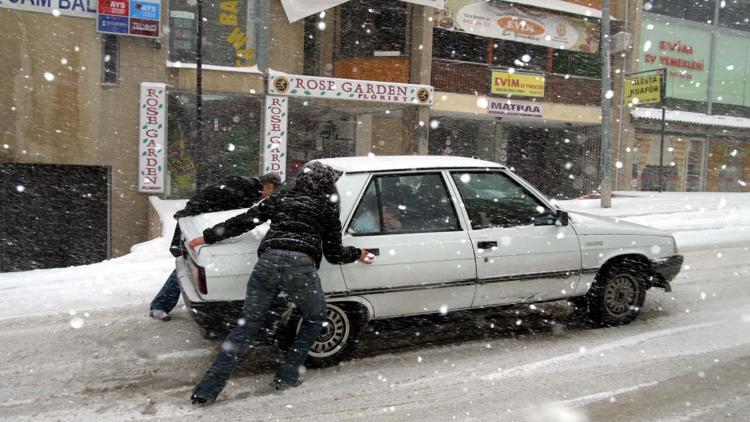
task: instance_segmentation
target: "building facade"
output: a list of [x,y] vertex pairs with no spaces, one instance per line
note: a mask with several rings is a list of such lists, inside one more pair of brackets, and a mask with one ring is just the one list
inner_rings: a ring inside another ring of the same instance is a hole
[[[619,163],[616,190],[712,191],[748,192],[747,182],[750,175],[750,37],[748,18],[750,7],[745,1],[716,1],[698,2],[673,0],[665,2],[644,2],[638,18],[639,42],[632,58],[634,71],[666,69],[667,77],[664,133],[662,137],[662,112],[660,104],[641,105],[624,103],[625,118],[633,136],[630,141],[623,142],[615,158]],[[663,181],[658,180],[660,168],[664,172]]]

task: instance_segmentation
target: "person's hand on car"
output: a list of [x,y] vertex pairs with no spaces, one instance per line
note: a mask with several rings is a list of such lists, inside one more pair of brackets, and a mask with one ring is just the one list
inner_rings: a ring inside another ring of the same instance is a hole
[[365,249],[361,249],[361,256],[357,259],[361,262],[369,265],[370,264],[375,260],[375,255]]
[[189,242],[188,246],[191,250],[195,250],[196,247],[202,245],[206,244],[205,240],[203,236],[201,236],[193,239]]

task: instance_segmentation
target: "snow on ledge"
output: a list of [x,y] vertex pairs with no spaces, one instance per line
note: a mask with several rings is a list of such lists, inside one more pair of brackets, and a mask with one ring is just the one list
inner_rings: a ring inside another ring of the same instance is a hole
[[[711,126],[716,126],[738,128],[750,129],[750,119],[746,118],[714,115],[676,110],[666,110],[665,119],[670,122],[689,123]],[[636,108],[631,111],[631,115],[635,118],[655,120],[661,120],[662,113],[661,109],[645,108]]]
[[[250,67],[242,67],[222,66],[202,64],[202,70],[209,70],[222,71],[242,73],[248,73],[262,75],[263,73],[259,70],[257,65]],[[167,60],[167,68],[173,68],[196,69],[197,65],[194,63],[190,63],[174,62]]]

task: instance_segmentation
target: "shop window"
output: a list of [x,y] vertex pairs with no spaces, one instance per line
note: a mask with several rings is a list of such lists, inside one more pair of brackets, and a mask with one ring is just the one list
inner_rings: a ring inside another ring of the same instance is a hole
[[401,56],[407,54],[407,37],[409,33],[408,4],[402,1],[390,0],[375,2],[360,0],[352,0],[338,7],[337,56],[341,58],[354,58],[380,56]]
[[115,85],[119,83],[119,45],[117,35],[102,34],[102,62],[101,66],[102,70],[101,79],[101,84],[111,85]]
[[[232,2],[216,1],[205,1],[202,4],[203,23],[202,64],[236,67],[254,66],[255,62],[255,32],[254,23],[251,17],[255,15],[254,0],[237,0]],[[197,31],[197,9],[196,2],[192,0],[170,0],[169,49],[168,56],[170,62],[195,63],[196,59]]]
[[199,143],[196,136],[195,121],[196,98],[193,93],[181,92],[169,92],[168,139],[168,156],[169,186],[168,197],[173,199],[190,197],[196,190],[229,175],[254,176],[259,175],[260,161],[260,135],[261,113],[263,101],[258,97],[235,95],[223,95],[204,93],[202,107],[204,126],[203,142]]
[[488,44],[491,39],[470,34],[434,28],[433,31],[433,57],[438,58],[463,61],[481,63],[487,63],[487,58]]
[[712,23],[714,17],[715,3],[716,0],[643,0],[643,10],[647,12],[675,17],[703,23]]
[[569,50],[562,50],[556,49],[553,51],[552,70],[553,73],[594,78],[601,78],[601,56],[599,52],[595,53],[586,53]]
[[392,175],[375,177],[370,183],[347,230],[354,235],[367,235],[453,231],[460,230],[456,213],[441,175],[436,173],[413,175]]
[[496,155],[499,129],[499,122],[495,119],[478,120],[441,117],[436,116],[431,118],[428,148],[429,155],[446,155],[478,158],[490,161],[497,161],[503,158]]
[[498,66],[537,71],[545,71],[547,62],[547,47],[528,44],[511,41],[499,40],[493,40],[493,65]]

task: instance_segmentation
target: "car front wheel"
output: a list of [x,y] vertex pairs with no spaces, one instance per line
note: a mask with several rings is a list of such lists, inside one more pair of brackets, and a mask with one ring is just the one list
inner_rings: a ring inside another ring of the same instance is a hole
[[613,326],[626,324],[634,320],[638,315],[645,301],[646,289],[645,277],[634,269],[614,266],[599,275],[586,298],[588,302],[588,316],[593,323],[600,326]]

